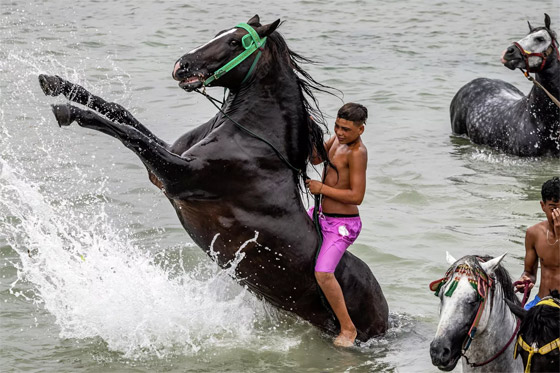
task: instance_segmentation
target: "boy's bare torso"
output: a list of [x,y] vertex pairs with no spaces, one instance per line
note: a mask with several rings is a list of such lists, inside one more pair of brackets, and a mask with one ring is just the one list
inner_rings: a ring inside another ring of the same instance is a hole
[[[328,168],[324,184],[337,189],[351,189],[351,184],[350,175],[351,159],[350,158],[353,152],[367,159],[367,150],[361,139],[357,139],[353,144],[340,144],[337,138],[333,136],[327,144],[329,158],[331,162],[338,169],[336,170],[331,167]],[[335,214],[359,214],[358,206],[354,204],[344,203],[325,196],[324,195],[322,203],[323,212]]]
[[556,239],[549,230],[547,238],[548,221],[543,221],[529,228],[527,232],[528,238],[532,240],[533,247],[538,257],[538,261],[541,266],[541,273],[539,291],[539,298],[549,295],[550,290],[559,289],[560,291],[560,242],[555,242]]

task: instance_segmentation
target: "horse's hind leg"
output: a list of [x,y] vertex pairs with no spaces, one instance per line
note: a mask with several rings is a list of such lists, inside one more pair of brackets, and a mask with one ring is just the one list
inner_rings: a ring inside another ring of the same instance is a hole
[[[117,122],[131,126],[158,143],[163,146],[168,146],[163,141],[159,139],[153,134],[133,116],[130,112],[120,105],[112,102],[108,102],[101,98],[92,94],[84,88],[78,85],[67,81],[57,76],[39,75],[39,80],[41,88],[45,95],[56,96],[62,94],[70,100],[88,107],[107,117],[110,121]],[[63,125],[59,121],[59,125]]]

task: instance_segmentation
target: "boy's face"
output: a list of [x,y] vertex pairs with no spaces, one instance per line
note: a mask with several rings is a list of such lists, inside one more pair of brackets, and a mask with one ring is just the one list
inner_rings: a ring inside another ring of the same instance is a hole
[[560,201],[546,200],[548,201],[542,201],[540,202],[542,209],[546,216],[549,221],[552,221],[552,212],[556,209],[560,209]]
[[347,120],[343,119],[337,117],[335,121],[335,126],[334,131],[337,138],[340,144],[348,144],[353,142],[363,133],[365,128],[363,124],[357,125],[352,121]]

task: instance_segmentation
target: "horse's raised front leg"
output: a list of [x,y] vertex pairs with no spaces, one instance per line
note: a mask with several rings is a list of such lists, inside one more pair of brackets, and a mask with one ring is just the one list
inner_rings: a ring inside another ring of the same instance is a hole
[[136,119],[131,113],[119,104],[112,102],[108,102],[101,98],[92,94],[84,88],[79,85],[69,82],[58,76],[39,75],[39,80],[41,88],[45,95],[56,96],[62,94],[68,99],[74,102],[81,104],[98,112],[106,117],[111,121],[129,125],[136,129],[160,145],[167,147],[167,144],[156,136]]
[[67,126],[75,121],[83,127],[97,130],[118,139],[128,148],[135,152],[148,169],[158,180],[153,180],[150,174],[150,178],[155,185],[164,189],[169,198],[181,197],[181,193],[188,193],[189,188],[196,188],[197,175],[196,170],[203,167],[203,160],[178,156],[135,128],[110,121],[91,111],[78,108],[68,104],[66,105],[53,105],[53,111],[59,126]]

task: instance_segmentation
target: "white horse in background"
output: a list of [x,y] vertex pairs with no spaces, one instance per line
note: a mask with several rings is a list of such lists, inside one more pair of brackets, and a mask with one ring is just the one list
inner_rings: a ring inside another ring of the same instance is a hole
[[520,360],[513,360],[513,350],[516,343],[512,343],[517,333],[519,324],[515,316],[510,310],[504,298],[516,304],[521,304],[513,290],[512,282],[508,272],[499,264],[506,254],[496,258],[469,255],[456,260],[447,252],[447,260],[451,266],[444,277],[431,283],[430,288],[440,299],[440,319],[435,336],[430,346],[430,353],[433,365],[444,371],[452,371],[461,358],[463,372],[523,372],[523,366]]

